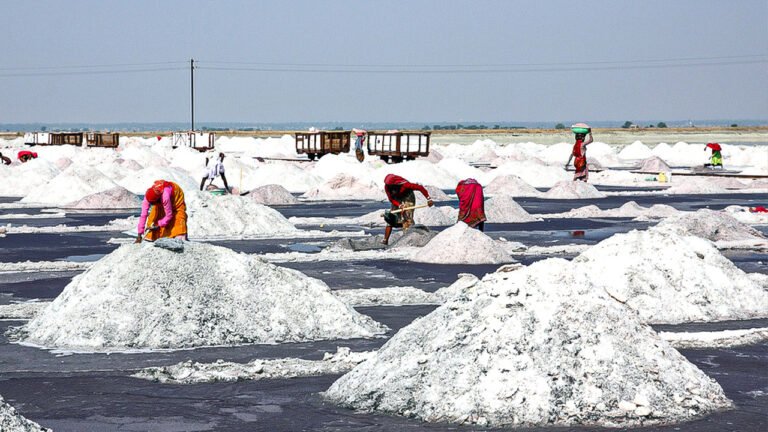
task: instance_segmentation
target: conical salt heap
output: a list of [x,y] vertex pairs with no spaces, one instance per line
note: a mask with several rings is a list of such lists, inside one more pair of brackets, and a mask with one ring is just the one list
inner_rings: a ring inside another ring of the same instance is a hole
[[5,432],[41,432],[50,431],[50,429],[40,427],[38,424],[27,419],[22,416],[10,405],[3,400],[2,396],[0,396],[0,431]]
[[732,405],[718,384],[689,362],[628,309],[591,285],[587,276],[565,260],[549,259],[517,271],[493,273],[431,313],[402,329],[378,351],[374,358],[361,364],[335,382],[324,395],[332,401],[357,410],[393,413],[432,422],[466,423],[491,426],[546,425],[632,426],[685,421]]
[[277,267],[254,256],[207,244],[186,242],[182,253],[178,253],[153,246],[149,243],[125,245],[100,260],[84,273],[76,277],[52,303],[20,330],[24,342],[54,348],[103,351],[143,348],[173,348],[251,343],[272,343],[368,337],[383,333],[386,328],[344,304],[333,295],[326,284],[294,270]]
[[458,222],[453,226],[442,231],[419,250],[414,257],[412,261],[436,264],[495,264],[516,262],[502,245],[479,230],[471,228],[463,222]]

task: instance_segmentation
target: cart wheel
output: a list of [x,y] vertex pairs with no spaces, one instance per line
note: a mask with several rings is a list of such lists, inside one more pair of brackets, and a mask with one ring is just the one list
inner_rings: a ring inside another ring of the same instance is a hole
[[408,156],[407,155],[406,160],[411,161],[415,160],[417,158],[414,156]]
[[315,160],[317,155],[314,153],[308,153],[308,158],[312,161],[314,161]]
[[390,162],[389,161],[389,157],[387,156],[380,156],[380,159],[386,163]]
[[393,156],[392,159],[393,163],[402,163],[403,161],[403,157],[401,156]]

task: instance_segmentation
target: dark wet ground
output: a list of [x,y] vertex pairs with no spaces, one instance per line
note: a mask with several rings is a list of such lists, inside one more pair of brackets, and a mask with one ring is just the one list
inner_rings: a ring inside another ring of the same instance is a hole
[[[357,351],[377,349],[397,330],[433,310],[434,306],[360,307],[357,309],[392,328],[386,337],[370,340],[342,340],[295,344],[263,345],[127,354],[63,354],[9,343],[5,336],[0,337],[0,394],[26,416],[58,431],[331,431],[494,430],[425,423],[393,416],[360,414],[325,403],[319,395],[338,377],[328,376],[295,379],[188,385],[163,385],[129,377],[136,369],[191,360],[209,362],[219,359],[244,363],[255,358],[295,357],[316,359],[342,345]],[[736,403],[737,408],[682,425],[636,429],[646,431],[768,431],[768,343],[730,349],[683,350],[683,354],[721,384],[728,396]],[[293,263],[282,264],[323,280],[333,289],[397,286],[413,286],[429,291],[451,284],[459,273],[484,274],[495,270],[497,266],[432,265],[390,260],[372,261]],[[645,228],[650,224],[623,219],[554,219],[523,224],[488,224],[487,234],[530,245],[593,244],[615,233]],[[22,234],[0,237],[0,262],[63,260],[93,260],[117,247],[105,241],[120,234],[112,233]],[[529,212],[555,213],[590,204],[605,208],[617,207],[631,199],[645,206],[661,202],[681,209],[712,208],[768,202],[768,195],[736,195],[729,196],[611,197],[600,200],[564,200],[518,199]],[[33,298],[50,299],[58,295],[77,272],[0,274],[0,304]],[[277,208],[287,216],[358,216],[382,207],[380,202],[317,203]],[[216,242],[234,249],[252,253],[300,251],[315,252],[334,240],[323,239],[268,240]],[[725,251],[726,255],[745,271],[768,273],[768,254],[745,251]],[[718,323],[655,327],[660,330],[701,331],[768,326],[768,319]],[[37,227],[60,224],[101,225],[120,215],[68,214],[66,218],[33,220]],[[22,323],[17,321],[0,321],[0,332]],[[595,430],[591,428],[519,429],[520,430]],[[2,213],[35,213],[35,209],[7,210]],[[525,257],[522,261],[527,264],[543,257]],[[365,231],[380,234],[381,228]]]

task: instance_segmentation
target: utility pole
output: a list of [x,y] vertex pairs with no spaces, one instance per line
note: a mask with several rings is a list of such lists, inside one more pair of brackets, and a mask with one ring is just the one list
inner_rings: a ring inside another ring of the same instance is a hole
[[194,132],[195,130],[194,113],[195,115],[194,106],[194,59],[190,59],[190,74],[191,96],[191,131]]

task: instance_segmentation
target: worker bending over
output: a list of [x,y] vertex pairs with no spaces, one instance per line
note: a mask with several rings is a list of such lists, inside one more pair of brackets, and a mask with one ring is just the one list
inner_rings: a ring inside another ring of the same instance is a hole
[[181,187],[176,183],[158,179],[146,192],[142,204],[141,213],[138,224],[138,235],[135,243],[141,243],[144,236],[145,231],[149,231],[146,235],[146,239],[152,241],[162,238],[175,238],[187,241],[187,217],[184,193]]
[[231,190],[227,182],[223,161],[225,157],[224,153],[219,153],[219,157],[216,159],[206,157],[206,168],[200,186],[201,191],[204,189],[206,180],[209,180],[211,184],[217,176],[221,176],[226,190],[231,194]]
[[38,157],[38,153],[27,150],[23,150],[18,152],[17,156],[19,161],[23,163],[25,163],[30,160],[35,159]]
[[459,200],[459,206],[458,221],[466,223],[470,227],[475,228],[484,232],[484,223],[487,219],[484,210],[484,195],[482,186],[475,179],[469,178],[459,182],[456,188],[456,192]]
[[382,243],[386,245],[388,243],[393,227],[402,228],[406,231],[413,223],[414,219],[414,210],[409,208],[414,207],[416,202],[414,191],[417,190],[427,199],[427,203],[431,208],[434,204],[428,192],[422,185],[410,182],[402,177],[392,174],[385,176],[384,184],[384,188],[389,201],[390,201],[392,210],[403,209],[410,209],[402,211],[398,214],[395,222],[389,222],[385,229],[385,236]]

